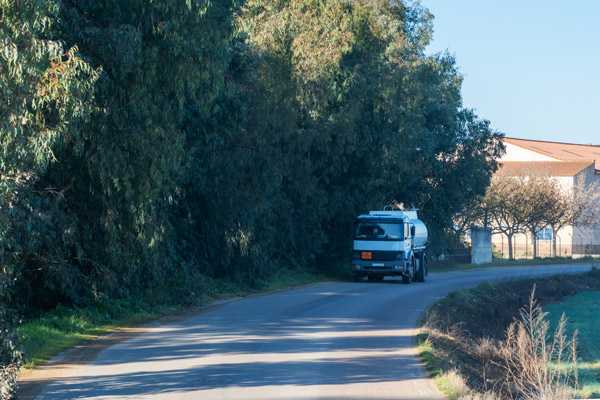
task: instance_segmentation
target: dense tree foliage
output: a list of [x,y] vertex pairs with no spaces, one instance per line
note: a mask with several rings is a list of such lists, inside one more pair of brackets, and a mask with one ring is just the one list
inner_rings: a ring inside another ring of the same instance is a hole
[[98,73],[80,58],[75,47],[65,50],[61,43],[49,39],[53,21],[58,9],[53,1],[0,1],[0,148],[0,369],[0,399],[10,398],[15,388],[15,379],[20,361],[19,341],[15,329],[17,319],[14,282],[19,276],[28,260],[31,247],[35,247],[40,238],[40,225],[44,224],[45,217],[41,211],[43,200],[34,188],[37,181],[54,158],[54,149],[80,136],[85,122],[96,110],[91,101]]
[[[303,234],[309,247],[299,255],[320,254],[329,260],[339,260],[347,252],[349,227],[357,213],[378,207],[392,199],[422,208],[433,236],[432,243],[440,248],[451,217],[462,203],[485,189],[500,149],[485,121],[478,120],[472,111],[461,109],[460,87],[462,78],[456,71],[453,59],[446,54],[427,58],[423,53],[431,33],[431,17],[424,9],[390,1],[313,1],[273,2],[247,1],[238,22],[251,50],[261,56],[253,82],[265,80],[269,91],[259,98],[269,97],[277,89],[283,94],[274,99],[276,107],[290,107],[286,113],[272,113],[273,106],[256,100],[252,106],[259,108],[249,115],[263,119],[268,115],[286,118],[268,132],[268,136],[288,134],[297,150],[291,149],[286,161],[297,163],[283,183],[294,182],[295,186],[286,185],[278,192],[289,193],[293,213],[299,217],[291,226],[309,228]],[[304,207],[306,193],[311,193],[309,207]],[[289,191],[300,188],[299,194]],[[290,220],[293,215],[282,215]]]
[[[66,1],[61,4],[60,23],[54,33],[68,44],[78,44],[88,63],[104,70],[95,88],[96,106],[103,110],[88,121],[85,134],[56,150],[57,160],[41,178],[37,186],[48,202],[49,223],[44,232],[45,236],[28,261],[23,281],[36,292],[21,290],[29,299],[23,303],[49,307],[48,298],[57,298],[61,301],[77,302],[91,294],[97,297],[106,294],[128,295],[148,291],[147,296],[174,272],[177,257],[169,215],[182,173],[181,168],[186,156],[186,139],[190,125],[198,118],[208,119],[213,112],[215,99],[223,88],[223,74],[228,62],[228,40],[230,6],[226,2],[146,1],[122,2]],[[198,171],[190,171],[193,180]]]
[[[276,269],[316,265],[328,267],[348,258],[354,216],[394,200],[419,207],[431,233],[432,251],[443,249],[445,232],[452,226],[451,217],[469,200],[484,193],[502,148],[487,122],[461,106],[461,76],[449,54],[424,55],[432,33],[432,16],[417,4],[387,0],[260,0],[234,1],[145,0],[127,1],[56,0],[11,2],[2,0],[2,177],[2,254],[5,271],[18,267],[16,288],[10,304],[24,312],[116,296],[141,296],[150,301],[171,298],[191,301],[202,292],[204,279],[218,277],[260,286]],[[2,278],[11,281],[14,273],[4,273]]]

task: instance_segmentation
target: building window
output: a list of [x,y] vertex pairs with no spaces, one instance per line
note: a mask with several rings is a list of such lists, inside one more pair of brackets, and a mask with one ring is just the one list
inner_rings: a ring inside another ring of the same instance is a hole
[[536,238],[537,241],[550,242],[553,240],[553,235],[552,228],[550,227],[546,227],[542,229],[537,233]]

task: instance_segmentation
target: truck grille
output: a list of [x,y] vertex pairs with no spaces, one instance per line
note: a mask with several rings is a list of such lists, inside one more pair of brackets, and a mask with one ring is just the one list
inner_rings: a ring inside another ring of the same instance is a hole
[[371,251],[372,255],[371,260],[376,261],[392,261],[397,259],[397,255],[400,253],[396,251]]

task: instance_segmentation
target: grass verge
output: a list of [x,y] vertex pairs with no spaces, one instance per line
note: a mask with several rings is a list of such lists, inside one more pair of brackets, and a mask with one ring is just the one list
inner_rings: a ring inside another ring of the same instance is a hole
[[62,351],[104,334],[115,332],[122,327],[128,327],[142,324],[165,315],[177,312],[180,308],[170,306],[140,307],[139,303],[126,300],[111,300],[84,307],[76,307],[72,308],[60,307],[46,313],[42,316],[32,319],[22,324],[18,329],[23,344],[25,359],[25,368],[32,368],[44,364],[54,356]]
[[567,331],[571,335],[576,331],[578,332],[579,352],[580,362],[578,366],[579,372],[579,386],[578,397],[587,398],[594,396],[600,396],[600,336],[597,331],[600,326],[600,292],[583,291],[574,295],[557,304],[551,304],[545,308],[552,325],[555,326],[563,313],[567,316]]
[[574,259],[570,257],[544,257],[546,258],[526,259],[517,259],[513,260],[503,259],[494,259],[493,262],[479,265],[471,264],[444,262],[431,262],[429,265],[430,272],[445,272],[466,270],[482,268],[497,267],[512,267],[545,265],[564,264],[587,264],[600,265],[600,258],[590,257],[586,257]]
[[420,333],[417,338],[418,342],[418,350],[427,370],[434,381],[439,390],[451,400],[456,400],[468,393],[469,391],[467,387],[462,380],[458,377],[452,365],[443,358],[438,352],[432,341],[430,341],[428,333]]

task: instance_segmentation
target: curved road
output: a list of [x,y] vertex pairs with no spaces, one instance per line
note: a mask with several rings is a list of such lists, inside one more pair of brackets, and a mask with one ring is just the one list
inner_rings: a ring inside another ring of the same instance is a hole
[[102,351],[92,363],[73,369],[64,377],[47,386],[38,396],[38,400],[63,399],[294,399],[442,399],[420,362],[415,347],[415,322],[427,306],[457,289],[473,286],[484,281],[510,280],[559,273],[580,273],[591,269],[591,265],[499,268],[430,274],[426,283],[401,284],[399,280],[387,280],[381,283],[323,283],[278,293],[233,301],[217,309],[178,322],[149,328],[146,332]]

